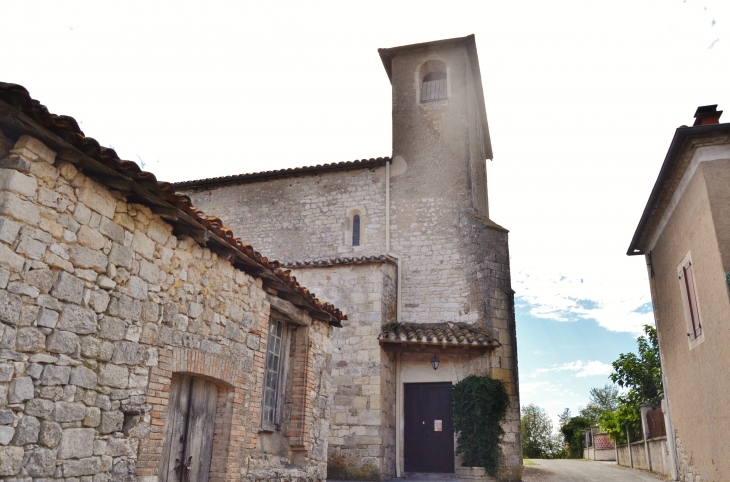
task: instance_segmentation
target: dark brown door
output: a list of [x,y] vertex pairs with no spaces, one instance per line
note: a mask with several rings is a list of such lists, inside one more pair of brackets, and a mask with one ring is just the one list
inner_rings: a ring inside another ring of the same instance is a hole
[[404,464],[406,472],[454,473],[454,440],[450,400],[452,384],[446,383],[404,384]]
[[212,455],[214,427],[218,393],[218,386],[206,380],[185,375],[177,375],[172,380],[159,477],[159,482],[208,482]]

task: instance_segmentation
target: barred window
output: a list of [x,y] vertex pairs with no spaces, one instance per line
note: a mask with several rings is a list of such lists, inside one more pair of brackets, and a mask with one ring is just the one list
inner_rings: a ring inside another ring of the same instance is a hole
[[353,220],[353,229],[352,234],[353,232],[352,246],[356,246],[360,245],[360,216],[358,215],[354,215]]
[[265,370],[265,378],[262,408],[262,428],[266,430],[274,430],[279,428],[279,414],[280,382],[282,377],[284,341],[285,327],[283,322],[272,318],[269,329],[266,361]]
[[425,76],[423,80],[420,99],[422,103],[432,101],[443,99],[447,98],[447,89],[446,84],[447,74],[441,71],[433,71]]

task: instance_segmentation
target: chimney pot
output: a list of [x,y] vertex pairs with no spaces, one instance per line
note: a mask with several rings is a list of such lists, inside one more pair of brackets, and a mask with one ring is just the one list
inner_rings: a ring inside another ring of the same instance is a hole
[[693,126],[697,126],[717,124],[719,123],[720,116],[722,115],[723,111],[717,111],[717,104],[710,105],[702,106],[698,107],[694,115],[695,119]]

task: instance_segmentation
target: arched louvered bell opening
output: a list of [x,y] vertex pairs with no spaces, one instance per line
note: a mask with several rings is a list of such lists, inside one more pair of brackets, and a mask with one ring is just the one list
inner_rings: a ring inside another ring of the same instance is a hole
[[447,89],[446,84],[447,74],[441,71],[434,71],[424,76],[420,99],[422,103],[425,102],[433,101],[447,98]]

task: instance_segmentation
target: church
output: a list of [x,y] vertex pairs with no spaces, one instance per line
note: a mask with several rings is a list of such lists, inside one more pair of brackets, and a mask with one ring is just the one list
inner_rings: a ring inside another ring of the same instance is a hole
[[[486,163],[493,157],[475,38],[471,36],[378,50],[392,89],[392,155],[387,157],[188,181],[175,184],[176,193],[189,196],[195,206],[214,214],[267,257],[275,258],[301,283],[348,315],[334,331],[332,365],[320,368],[331,371],[331,387],[295,386],[292,391],[327,390],[330,402],[313,409],[329,419],[328,440],[328,478],[381,480],[418,473],[450,473],[465,480],[487,480],[483,469],[463,467],[455,448],[449,400],[452,386],[470,374],[485,375],[505,381],[511,401],[502,445],[505,480],[519,480],[522,468],[514,297],[511,287],[507,230],[490,219]],[[274,434],[286,428],[280,416],[289,402],[280,381],[265,388],[262,429]],[[271,380],[287,380],[286,370],[298,369],[290,326],[283,319],[273,332],[282,354]],[[284,433],[265,449],[286,459],[290,450]],[[274,297],[284,295],[269,287],[265,289]]]

